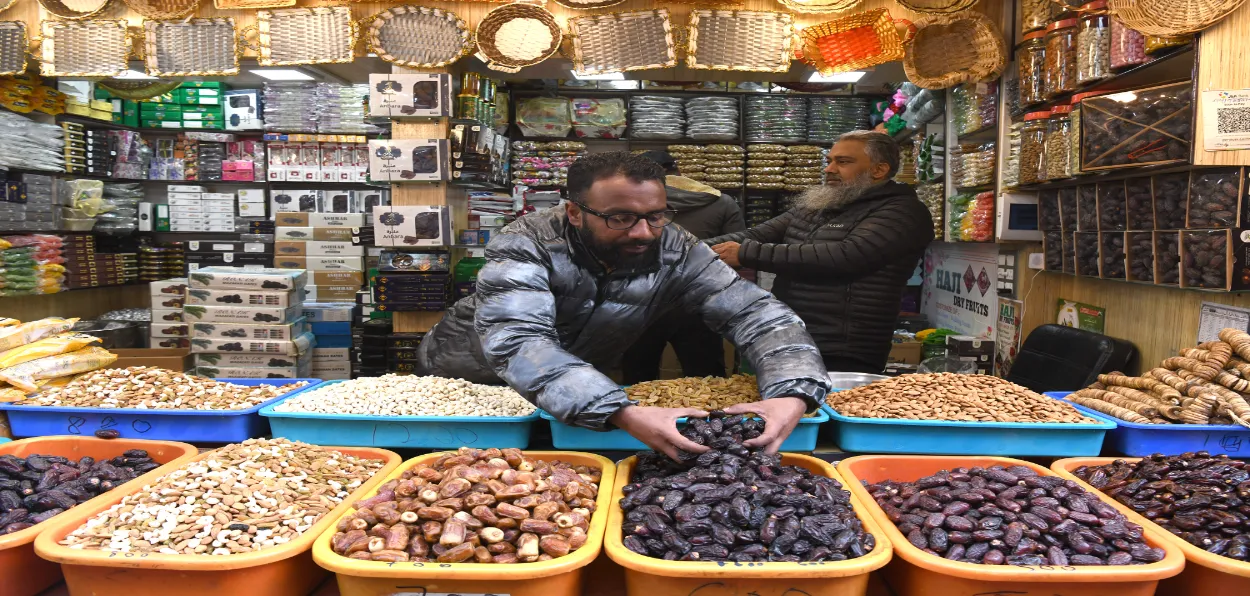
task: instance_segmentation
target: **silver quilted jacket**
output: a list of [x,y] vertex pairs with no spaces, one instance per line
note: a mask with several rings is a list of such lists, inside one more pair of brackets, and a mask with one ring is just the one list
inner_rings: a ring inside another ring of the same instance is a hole
[[418,351],[418,373],[498,384],[501,379],[533,403],[567,424],[603,431],[610,416],[630,402],[622,389],[596,368],[611,368],[650,324],[674,308],[702,317],[706,324],[729,339],[756,369],[762,397],[802,396],[813,411],[830,388],[821,356],[797,315],[770,294],[745,280],[720,260],[711,249],[675,224],[663,229],[657,262],[636,269],[608,271],[592,256],[567,221],[563,206],[521,217],[493,238],[484,251],[488,264],[479,271],[476,294],[459,301],[426,336]]

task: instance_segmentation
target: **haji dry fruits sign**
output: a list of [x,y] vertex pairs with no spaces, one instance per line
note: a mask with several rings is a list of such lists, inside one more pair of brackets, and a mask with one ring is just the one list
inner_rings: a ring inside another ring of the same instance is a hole
[[994,245],[982,246],[932,245],[926,253],[924,286],[922,293],[922,312],[929,317],[931,326],[951,329],[961,334],[994,339],[997,314],[998,298],[993,289],[997,275],[997,249]]

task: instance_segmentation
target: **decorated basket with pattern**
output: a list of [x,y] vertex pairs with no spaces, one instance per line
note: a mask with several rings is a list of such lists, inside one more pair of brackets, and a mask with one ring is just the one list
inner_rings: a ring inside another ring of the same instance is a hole
[[148,74],[154,76],[231,76],[239,73],[238,44],[233,18],[213,18],[172,21],[158,21],[150,20],[144,22],[145,43],[145,66]]
[[662,8],[651,10],[579,17],[569,19],[573,40],[573,61],[575,70],[580,74],[594,74],[675,67],[677,62],[674,38],[668,10]]
[[304,8],[258,11],[257,27],[259,44],[258,63],[265,66],[277,66],[326,63],[350,63],[354,58],[355,36],[350,7],[344,6]]
[[111,77],[119,75],[127,69],[131,46],[126,22],[121,20],[98,20],[89,19],[72,21],[62,20],[42,20],[41,74],[45,76]]
[[410,68],[436,68],[448,65],[471,53],[472,47],[471,35],[466,22],[453,13],[443,9],[412,5],[395,6],[371,17],[366,38],[369,46],[382,60]]
[[712,9],[693,9],[691,13],[688,29],[687,65],[693,69],[728,71],[767,72],[787,72],[791,61],[791,46],[794,28],[792,15],[780,12]]

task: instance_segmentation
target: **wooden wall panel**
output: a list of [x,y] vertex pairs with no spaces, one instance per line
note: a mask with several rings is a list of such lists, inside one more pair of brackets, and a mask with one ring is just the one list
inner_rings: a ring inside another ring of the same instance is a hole
[[150,290],[148,284],[123,286],[109,286],[97,288],[76,290],[46,295],[0,298],[0,317],[14,318],[24,321],[34,320],[50,316],[92,318],[109,311],[122,308],[147,308],[150,304]]
[[1203,149],[1204,137],[1202,123],[1207,116],[1201,106],[1200,97],[1203,90],[1240,90],[1250,88],[1250,48],[1246,43],[1247,34],[1250,30],[1250,5],[1244,5],[1225,19],[1200,34],[1198,39],[1197,94],[1197,125],[1194,132],[1194,163],[1202,165],[1250,165],[1250,150],[1208,152]]

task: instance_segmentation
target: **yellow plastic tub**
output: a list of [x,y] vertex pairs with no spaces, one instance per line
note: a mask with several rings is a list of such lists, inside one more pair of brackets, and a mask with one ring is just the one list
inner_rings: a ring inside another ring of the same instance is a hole
[[[977,594],[1026,594],[1074,596],[1152,596],[1161,580],[1179,574],[1186,564],[1181,551],[1151,526],[1143,526],[1146,544],[1165,549],[1165,558],[1157,563],[1117,567],[1095,566],[996,566],[951,561],[925,552],[910,544],[877,504],[861,481],[873,483],[885,480],[913,481],[941,470],[959,467],[1024,465],[1043,475],[1056,475],[1044,467],[1017,459],[983,456],[858,456],[842,461],[837,468],[847,480],[853,494],[866,504],[872,515],[892,542],[897,556],[883,570],[884,579],[898,596],[972,595]],[[1111,501],[1100,494],[1104,501]]]
[[[863,557],[845,561],[810,563],[723,563],[662,560],[637,554],[623,546],[622,525],[625,517],[619,503],[638,458],[631,457],[619,463],[617,479],[613,491],[605,545],[608,556],[625,569],[627,596],[688,596],[698,592],[698,596],[758,595],[819,596],[861,596],[867,593],[870,572],[885,566],[892,556],[891,542],[857,499],[852,495],[851,506],[867,531],[876,538],[875,548]],[[786,453],[781,456],[783,465],[802,467],[817,475],[831,477],[846,486],[846,483],[831,464],[810,456]]]
[[[418,596],[437,593],[474,594],[496,594],[514,596],[581,596],[584,569],[600,553],[612,492],[605,487],[612,487],[616,466],[606,458],[588,453],[557,451],[524,451],[524,455],[537,460],[556,461],[601,468],[602,475],[596,510],[591,519],[587,541],[581,548],[561,558],[541,562],[501,565],[473,563],[439,563],[359,561],[334,553],[330,545],[338,519],[354,513],[354,508],[343,511],[318,538],[313,547],[313,557],[318,565],[336,573],[340,596]],[[431,462],[446,452],[420,456],[407,461],[379,484],[400,476],[402,472],[418,464]],[[364,498],[377,493],[372,490]]]
[[88,456],[101,460],[115,457],[130,449],[145,449],[154,461],[163,465],[131,481],[81,504],[62,515],[21,531],[0,537],[0,575],[5,579],[0,584],[0,596],[32,596],[59,582],[62,577],[60,566],[37,556],[33,543],[38,535],[58,521],[113,495],[125,495],[164,474],[197,454],[197,449],[188,443],[129,439],[106,440],[91,437],[69,436],[48,436],[14,441],[0,445],[0,455],[28,456],[34,454],[59,456],[76,459]]
[[1062,459],[1054,462],[1050,468],[1061,476],[1077,482],[1088,490],[1093,490],[1124,514],[1133,522],[1155,530],[1182,551],[1188,563],[1181,574],[1161,581],[1156,594],[1170,596],[1200,595],[1205,596],[1250,596],[1250,563],[1212,554],[1191,544],[1086,483],[1075,475],[1074,471],[1082,466],[1098,466],[1108,464],[1120,459],[1130,462],[1136,462],[1141,458],[1111,458],[1083,457]]
[[[35,550],[40,557],[61,564],[69,591],[72,595],[111,596],[306,596],[329,575],[312,561],[310,547],[323,530],[332,528],[339,515],[361,496],[370,491],[401,463],[401,458],[395,453],[381,449],[348,447],[328,447],[354,456],[384,461],[385,465],[347,498],[299,537],[286,544],[255,552],[222,556],[118,553],[72,549],[57,543],[90,518],[120,502],[124,496],[136,492],[142,485],[135,486],[129,491],[116,490],[108,493],[109,499],[97,498],[49,521],[52,525],[35,540]],[[212,451],[195,457],[191,461],[200,461],[212,456]]]

